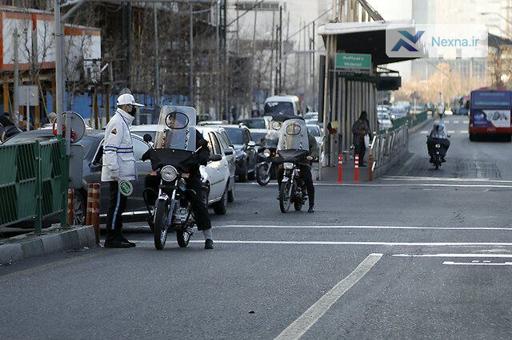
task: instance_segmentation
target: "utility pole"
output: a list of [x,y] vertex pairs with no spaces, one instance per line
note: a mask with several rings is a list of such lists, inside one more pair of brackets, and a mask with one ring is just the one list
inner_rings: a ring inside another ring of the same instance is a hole
[[155,111],[159,107],[160,103],[160,69],[159,62],[160,64],[159,51],[159,43],[158,24],[158,20],[157,5],[155,2],[153,6],[154,26],[154,32],[155,54],[155,78],[154,99],[154,103]]
[[[283,52],[284,60],[284,76],[283,85],[285,92],[287,89],[287,78],[288,58],[288,52],[287,50]],[[288,11],[287,22],[287,29],[286,36],[285,47],[289,46],[288,45],[289,39],[290,16],[290,11]]]
[[190,55],[190,73],[189,78],[189,94],[190,98],[189,99],[191,106],[195,106],[194,93],[194,40],[193,36],[194,32],[193,17],[193,4],[191,3],[189,4],[190,16],[190,30],[189,35],[190,35],[189,39]]
[[282,30],[283,26],[283,7],[281,4],[279,9],[280,13],[279,34],[279,51],[278,74],[279,75],[278,80],[278,89],[279,93],[282,93],[282,84],[283,86],[282,77],[282,68],[283,48],[283,34]]
[[14,30],[14,89],[14,104],[10,114],[11,121],[18,127],[19,123],[18,119],[19,115],[19,93],[18,89],[19,85],[19,55],[18,57],[19,49],[19,41],[18,30],[16,27]]
[[254,99],[253,94],[254,96],[254,84],[255,76],[254,78],[255,69],[254,71],[255,66],[256,56],[256,38],[257,16],[257,10],[255,7],[254,12],[254,20],[253,31],[252,52],[252,60],[253,60],[252,64],[250,82],[250,111],[252,112],[253,103]]
[[63,82],[63,45],[62,47],[63,39],[63,29],[61,21],[60,0],[54,0],[54,12],[55,28],[56,60],[55,64],[56,70],[56,106],[55,111],[57,115],[57,132],[59,136],[62,135],[63,115],[63,99],[64,95],[63,90],[64,89]]
[[270,78],[270,88],[271,96],[275,94],[274,82],[273,78],[274,72],[274,44],[275,20],[275,14],[273,11],[272,18],[272,32],[271,51],[271,64],[270,71],[271,69]]

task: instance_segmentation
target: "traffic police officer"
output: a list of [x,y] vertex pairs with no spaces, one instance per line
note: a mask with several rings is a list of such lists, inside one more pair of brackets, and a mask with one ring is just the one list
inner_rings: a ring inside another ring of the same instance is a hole
[[103,160],[101,180],[109,183],[109,208],[107,218],[107,234],[104,246],[107,248],[126,248],[135,247],[134,243],[128,241],[122,234],[122,215],[126,208],[127,198],[121,191],[119,187],[122,182],[136,180],[136,173],[135,160],[133,150],[133,144],[130,132],[130,127],[134,119],[138,107],[142,107],[143,105],[136,103],[133,95],[126,93],[119,96],[117,100],[117,109],[115,114],[106,126],[105,133],[105,138],[103,146]]

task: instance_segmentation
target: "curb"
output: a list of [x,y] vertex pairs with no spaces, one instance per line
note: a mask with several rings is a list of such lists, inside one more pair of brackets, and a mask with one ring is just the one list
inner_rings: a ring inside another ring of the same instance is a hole
[[0,265],[5,264],[9,264],[24,259],[46,255],[67,250],[77,250],[85,247],[92,248],[97,247],[94,229],[92,226],[80,226],[68,229],[52,228],[45,230],[45,234],[39,235],[35,235],[32,233],[11,238],[5,240],[5,243],[0,244]]

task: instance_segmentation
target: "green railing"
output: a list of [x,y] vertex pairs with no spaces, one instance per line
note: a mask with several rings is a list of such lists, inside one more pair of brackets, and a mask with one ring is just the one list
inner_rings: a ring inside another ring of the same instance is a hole
[[393,131],[400,128],[406,124],[409,126],[407,127],[413,127],[424,122],[428,119],[427,112],[425,112],[427,111],[419,113],[413,114],[407,116],[392,120],[393,127]]
[[36,142],[5,146],[0,146],[0,163],[1,167],[0,174],[0,227],[8,226],[17,223],[27,221],[33,221],[36,233],[41,233],[43,218],[59,215],[61,224],[66,224],[66,210],[69,170],[68,158],[65,154],[65,144],[61,141],[54,140],[52,141]]

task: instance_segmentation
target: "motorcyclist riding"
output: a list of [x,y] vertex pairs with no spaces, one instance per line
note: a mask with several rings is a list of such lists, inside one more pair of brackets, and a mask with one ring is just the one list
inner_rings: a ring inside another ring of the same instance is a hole
[[[307,128],[297,134],[289,133],[287,131],[283,131],[282,127],[280,133],[280,137],[278,146],[278,150],[292,150],[294,149],[307,150],[298,163],[298,167],[306,188],[309,204],[308,213],[314,213],[315,197],[315,191],[311,171],[312,160],[317,158],[319,153],[318,145],[315,138],[307,130]],[[282,123],[288,120],[293,119],[302,120],[303,125],[305,126],[304,120],[301,116],[283,115],[273,115],[273,121]],[[284,172],[283,164],[279,164],[277,171],[277,175],[278,189],[281,185]]]
[[448,136],[446,132],[444,122],[441,120],[434,122],[432,129],[427,139],[427,145],[431,164],[433,161],[433,156],[435,151],[434,149],[436,144],[440,144],[442,146],[441,151],[441,156],[442,162],[446,162],[445,157],[450,145],[450,141],[448,140]]
[[[165,148],[191,151],[195,152],[188,163],[189,177],[185,180],[188,191],[188,196],[198,229],[202,231],[205,239],[205,249],[213,249],[213,239],[210,220],[207,205],[204,199],[203,188],[200,171],[200,165],[206,165],[210,157],[210,150],[208,146],[208,142],[204,139],[201,133],[195,129],[196,123],[196,113],[195,109],[188,107],[181,107],[163,106],[160,115],[159,124],[163,129],[156,134],[154,148],[157,149]],[[156,195],[160,181],[159,176],[148,176],[146,179],[146,187],[151,189],[155,192],[154,200],[156,200]],[[177,111],[181,113],[180,117],[187,117],[186,122],[176,122],[172,120],[176,115],[171,114]],[[150,152],[155,149],[151,148],[143,157],[143,160],[150,159]]]

